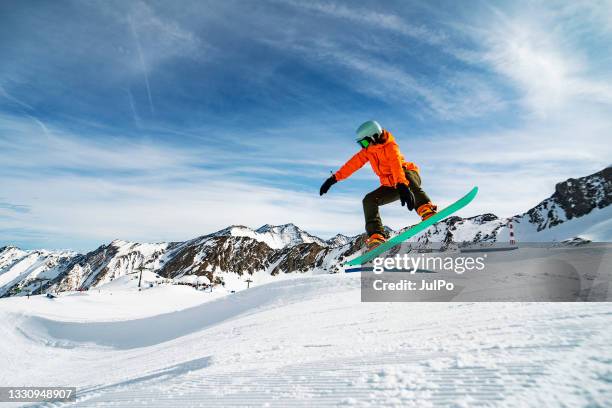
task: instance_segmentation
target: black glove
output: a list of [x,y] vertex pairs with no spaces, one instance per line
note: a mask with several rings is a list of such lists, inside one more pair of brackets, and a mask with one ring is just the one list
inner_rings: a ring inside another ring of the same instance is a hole
[[397,189],[399,193],[402,206],[406,205],[409,211],[413,211],[415,203],[414,200],[414,196],[406,184],[401,183],[397,185]]
[[328,191],[333,184],[337,183],[337,181],[335,177],[335,175],[332,175],[324,182],[320,189],[320,196],[328,192]]

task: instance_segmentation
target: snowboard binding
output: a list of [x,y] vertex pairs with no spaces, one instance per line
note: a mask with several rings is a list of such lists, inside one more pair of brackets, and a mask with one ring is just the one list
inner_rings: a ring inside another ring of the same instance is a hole
[[369,250],[373,249],[377,247],[383,243],[386,242],[386,238],[381,234],[377,233],[373,233],[366,241],[366,245],[368,249]]
[[437,213],[437,206],[430,202],[425,204],[424,204],[417,208],[417,214],[421,217],[422,221],[426,220]]

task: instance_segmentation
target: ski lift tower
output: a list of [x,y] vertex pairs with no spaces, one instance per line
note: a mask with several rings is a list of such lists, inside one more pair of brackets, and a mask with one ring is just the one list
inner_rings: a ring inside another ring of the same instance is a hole
[[139,275],[138,286],[139,291],[141,290],[141,286],[142,274],[143,270],[147,270],[149,268],[144,267],[144,265],[141,265],[135,270],[139,271]]
[[248,277],[246,281],[245,281],[247,284],[247,289],[250,288],[250,283],[252,283],[252,280],[249,278]]
[[509,219],[508,225],[509,231],[509,244],[512,245],[516,245],[516,243],[513,226],[512,219]]
[[42,287],[44,283],[50,281],[50,279],[44,278],[40,279],[39,280],[39,285],[38,290],[39,294],[42,294]]

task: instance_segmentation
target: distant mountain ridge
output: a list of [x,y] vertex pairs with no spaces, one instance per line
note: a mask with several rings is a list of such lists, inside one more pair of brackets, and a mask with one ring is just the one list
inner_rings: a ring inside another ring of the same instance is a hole
[[[201,276],[210,285],[221,284],[227,276],[260,273],[274,275],[292,273],[333,273],[342,271],[341,262],[362,250],[364,236],[349,237],[339,234],[325,241],[291,224],[274,226],[266,224],[256,229],[236,225],[183,242],[157,243],[143,243],[115,240],[85,254],[78,254],[70,251],[24,250],[11,246],[0,247],[0,297],[53,290],[63,291],[93,288],[119,277],[136,272],[139,267],[145,267],[161,277],[177,280],[190,276]],[[508,240],[508,223],[512,222],[518,239],[524,241],[561,241],[583,235],[587,237],[612,230],[612,168],[608,167],[591,175],[558,183],[553,194],[525,213],[502,219],[489,213],[467,218],[449,217],[410,240],[417,243],[440,242],[444,245],[453,242],[492,242]]]
[[260,242],[266,243],[270,248],[279,249],[303,243],[317,243],[322,246],[328,245],[327,242],[302,230],[290,222],[289,224],[274,226],[266,224],[254,230],[248,227],[239,225],[234,225],[214,233],[214,235],[221,236],[240,236],[252,238]]

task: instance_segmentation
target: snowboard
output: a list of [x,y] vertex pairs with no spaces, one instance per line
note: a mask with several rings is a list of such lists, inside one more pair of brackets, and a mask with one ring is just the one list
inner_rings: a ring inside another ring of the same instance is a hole
[[393,237],[384,243],[373,249],[345,263],[347,266],[363,265],[383,253],[398,245],[434,224],[446,218],[467,205],[474,199],[478,191],[478,187],[475,187],[463,197],[438,212],[426,220],[417,224],[405,231]]

